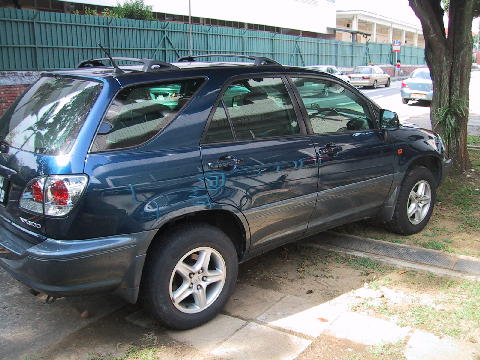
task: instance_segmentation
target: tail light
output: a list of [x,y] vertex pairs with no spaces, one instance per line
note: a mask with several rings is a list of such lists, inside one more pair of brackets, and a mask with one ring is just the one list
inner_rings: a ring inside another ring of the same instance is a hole
[[20,207],[29,210],[33,212],[51,216],[63,216],[68,214],[79,200],[86,186],[89,178],[85,175],[53,175],[33,179],[26,187],[20,199]]
[[408,86],[408,84],[404,81],[402,81],[401,86],[403,88],[409,87]]

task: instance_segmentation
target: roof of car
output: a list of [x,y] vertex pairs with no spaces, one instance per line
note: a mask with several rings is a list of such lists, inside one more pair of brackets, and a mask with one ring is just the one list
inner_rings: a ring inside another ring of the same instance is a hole
[[142,69],[142,65],[130,65],[120,66],[120,69],[124,72],[118,73],[114,67],[110,66],[86,67],[79,68],[52,70],[45,73],[50,74],[68,76],[76,76],[93,78],[97,79],[110,78],[118,78],[129,77],[135,74],[155,74],[156,77],[161,74],[167,74],[188,72],[191,73],[203,69],[224,71],[229,72],[235,70],[244,69],[248,72],[268,72],[297,73],[299,72],[317,74],[319,72],[312,69],[308,69],[304,67],[286,66],[272,64],[259,66],[246,62],[204,62],[196,61],[186,62],[185,61],[172,63],[173,68],[167,68],[145,73]]

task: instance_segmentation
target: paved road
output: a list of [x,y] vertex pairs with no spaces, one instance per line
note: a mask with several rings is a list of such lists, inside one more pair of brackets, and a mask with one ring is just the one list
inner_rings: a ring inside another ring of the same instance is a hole
[[[431,128],[430,119],[430,107],[428,103],[416,102],[411,102],[410,106],[402,103],[400,95],[400,91],[401,81],[394,81],[390,88],[366,89],[360,89],[363,93],[382,107],[394,111],[398,113],[401,122],[410,122],[425,128]],[[470,88],[470,111],[469,134],[480,135],[480,103],[477,98],[477,95],[480,91],[480,72],[472,72]]]
[[[39,350],[57,342],[76,331],[96,321],[100,318],[122,307],[125,303],[119,298],[112,295],[104,295],[61,299],[52,304],[45,304],[45,296],[35,297],[28,293],[28,289],[10,277],[4,270],[0,268],[0,359],[7,359],[12,360],[29,358]],[[85,315],[88,310],[89,316],[80,316],[81,312]]]

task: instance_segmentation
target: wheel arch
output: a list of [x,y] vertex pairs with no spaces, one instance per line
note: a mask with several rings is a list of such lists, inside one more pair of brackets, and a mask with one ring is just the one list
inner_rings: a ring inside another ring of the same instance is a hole
[[402,184],[407,174],[413,169],[421,166],[425,167],[431,171],[438,187],[440,183],[442,178],[442,168],[441,159],[435,155],[429,154],[431,155],[423,155],[416,158],[411,161],[408,165],[404,172]]
[[237,253],[240,261],[248,249],[250,236],[248,224],[242,213],[238,214],[224,208],[215,208],[213,209],[196,209],[178,214],[172,216],[161,225],[146,250],[147,255],[152,245],[160,241],[163,234],[174,227],[182,224],[195,223],[206,223],[221,229],[232,241],[237,251]]
[[425,167],[431,171],[438,186],[440,184],[442,177],[442,169],[441,160],[436,156],[432,154],[422,155],[409,162],[401,172],[401,176],[395,181],[396,185],[392,187],[392,191],[377,215],[377,219],[381,222],[389,222],[392,218],[395,210],[395,206],[399,194],[399,190],[406,178],[409,172],[415,168],[421,166]]

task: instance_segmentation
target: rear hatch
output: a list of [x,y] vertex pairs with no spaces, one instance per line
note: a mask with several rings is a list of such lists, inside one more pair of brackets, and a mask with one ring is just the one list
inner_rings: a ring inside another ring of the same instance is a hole
[[43,212],[43,205],[34,203],[34,191],[24,193],[25,189],[31,188],[37,179],[56,172],[60,159],[68,155],[89,112],[96,100],[102,88],[102,83],[92,80],[55,76],[43,76],[21,97],[14,103],[0,119],[0,223],[6,229],[16,233],[21,232],[25,239],[34,243],[41,241],[45,232],[45,222]]
[[428,79],[414,78],[410,78],[405,81],[405,82],[411,90],[426,92],[428,92],[432,91],[432,81]]

